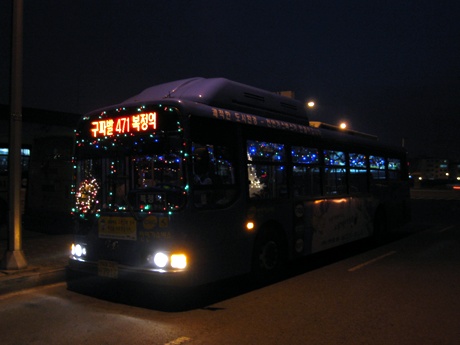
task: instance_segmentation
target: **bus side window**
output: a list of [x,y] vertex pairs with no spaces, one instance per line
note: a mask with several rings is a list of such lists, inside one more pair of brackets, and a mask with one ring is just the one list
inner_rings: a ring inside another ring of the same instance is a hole
[[369,155],[369,160],[370,170],[373,180],[384,180],[386,179],[385,172],[385,167],[386,161],[385,163],[385,158],[373,155]]
[[212,151],[212,146],[202,145],[194,143],[192,148],[193,154],[193,183],[196,185],[208,185],[216,183],[215,168],[211,166],[210,155],[208,149]]
[[191,152],[192,168],[191,174],[189,175],[190,183],[193,187],[192,195],[194,200],[193,203],[197,208],[204,209],[226,207],[236,200],[238,194],[237,173],[237,141],[237,127],[233,124],[228,122],[217,120],[192,116],[190,125],[192,144]]
[[368,184],[367,163],[367,159],[366,155],[357,153],[349,153],[349,168],[350,166],[349,175],[349,190],[350,194],[363,193],[368,192]]
[[192,147],[193,157],[193,172],[194,178],[193,183],[200,185],[208,185],[212,184],[223,185],[231,185],[235,184],[235,169],[234,158],[229,149],[225,146],[208,144],[206,145],[195,143],[194,142]]
[[295,196],[312,196],[321,194],[321,184],[319,164],[319,155],[317,149],[298,146],[293,146],[291,151],[292,161],[294,165],[293,168],[293,192]]
[[287,197],[288,195],[286,174],[284,145],[275,143],[266,142],[251,140],[247,140],[248,173],[249,193],[249,198],[260,199],[265,199]]
[[324,150],[324,161],[325,165],[324,176],[324,193],[327,195],[338,195],[347,194],[346,168],[345,170],[346,161],[344,152],[331,150]]
[[192,148],[193,175],[194,195],[194,203],[196,207],[203,208],[209,208],[222,207],[226,206],[234,200],[236,196],[235,165],[235,158],[232,150],[223,145],[203,144],[193,143]]
[[393,158],[389,158],[388,161],[388,176],[390,180],[396,180],[396,181],[401,179],[401,163],[400,159]]

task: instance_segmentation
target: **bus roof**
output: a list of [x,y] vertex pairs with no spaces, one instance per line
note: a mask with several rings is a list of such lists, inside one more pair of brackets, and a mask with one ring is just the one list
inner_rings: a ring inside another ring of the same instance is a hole
[[[376,148],[394,149],[400,151],[405,149],[382,144],[378,141],[377,137],[369,134],[351,130],[340,130],[337,126],[315,121],[309,121],[305,105],[300,101],[268,91],[223,78],[204,78],[198,77],[174,81],[150,87],[121,103],[99,109],[91,112],[92,115],[103,110],[124,107],[128,108],[140,105],[165,102],[169,100],[175,102],[191,103],[230,111],[228,121],[242,122],[239,113],[254,115],[258,117],[256,122],[259,126],[282,129],[286,129],[296,132],[326,138],[331,142],[345,142],[356,145],[361,144]],[[214,116],[212,112],[202,112],[208,116]]]
[[300,101],[276,94],[272,92],[243,84],[223,78],[205,78],[197,77],[170,82],[151,87],[146,89],[137,95],[126,100],[121,105],[143,102],[149,102],[167,99],[175,99],[185,101],[190,101],[231,110],[246,112],[271,118],[293,122],[304,125],[308,125],[308,118],[304,104]]
[[310,121],[310,126],[317,128],[325,129],[344,133],[351,135],[354,135],[369,139],[376,140],[378,140],[378,137],[374,135],[366,133],[348,129],[342,129],[338,126],[321,122],[317,121]]

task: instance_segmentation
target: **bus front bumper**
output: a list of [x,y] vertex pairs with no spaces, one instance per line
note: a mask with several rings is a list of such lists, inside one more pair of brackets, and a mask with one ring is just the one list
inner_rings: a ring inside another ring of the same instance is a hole
[[141,268],[122,265],[109,261],[102,261],[94,262],[75,259],[71,257],[66,268],[66,279],[69,284],[78,280],[93,279],[112,282],[129,282],[147,285],[156,286],[192,287],[200,284],[194,275],[187,271],[170,271],[148,268]]

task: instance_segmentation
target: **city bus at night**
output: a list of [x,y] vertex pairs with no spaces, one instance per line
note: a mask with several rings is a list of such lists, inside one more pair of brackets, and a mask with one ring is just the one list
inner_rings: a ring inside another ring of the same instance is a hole
[[303,103],[277,94],[221,78],[192,78],[154,86],[119,104],[100,109],[83,116],[76,130],[74,191],[75,195],[75,240],[72,246],[68,269],[68,281],[85,277],[148,283],[159,285],[194,286],[249,273],[266,279],[281,271],[287,262],[354,241],[381,235],[408,220],[410,214],[408,174],[405,150],[400,147],[390,147],[381,143],[374,137],[316,122],[310,122]]

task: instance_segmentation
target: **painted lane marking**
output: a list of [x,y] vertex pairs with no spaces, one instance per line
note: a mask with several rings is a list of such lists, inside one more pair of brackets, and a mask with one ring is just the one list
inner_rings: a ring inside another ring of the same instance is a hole
[[390,256],[396,253],[396,251],[393,251],[389,252],[380,256],[353,267],[347,270],[350,272],[352,272],[362,268],[375,262],[381,260],[386,257]]

